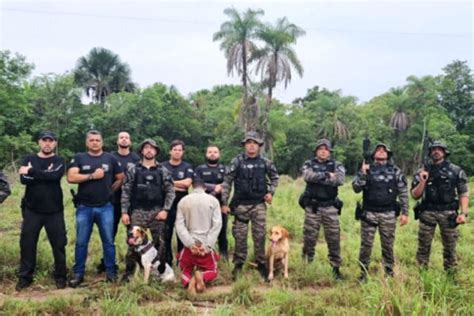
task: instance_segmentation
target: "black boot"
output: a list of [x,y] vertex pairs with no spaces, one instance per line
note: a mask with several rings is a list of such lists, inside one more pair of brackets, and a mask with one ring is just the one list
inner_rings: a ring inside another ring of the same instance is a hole
[[236,263],[232,272],[232,278],[234,282],[238,277],[239,277],[241,273],[243,268],[243,264],[241,263]]
[[265,264],[259,263],[261,264],[258,264],[257,270],[264,280],[264,281],[268,281],[268,273],[267,268]]
[[388,267],[385,267],[385,278],[392,278],[394,277],[394,273],[392,268]]
[[28,278],[20,277],[18,280],[18,281],[15,288],[17,290],[15,291],[20,291],[28,287],[32,284],[33,280]]
[[69,286],[72,288],[76,288],[81,284],[83,283],[85,277],[76,275],[74,278],[69,281]]
[[342,281],[344,279],[341,273],[340,274],[340,270],[339,267],[333,267],[332,271],[334,279],[337,281]]
[[358,281],[362,283],[366,283],[367,281],[367,279],[368,267],[364,265],[360,265],[361,269],[361,273],[358,279]]

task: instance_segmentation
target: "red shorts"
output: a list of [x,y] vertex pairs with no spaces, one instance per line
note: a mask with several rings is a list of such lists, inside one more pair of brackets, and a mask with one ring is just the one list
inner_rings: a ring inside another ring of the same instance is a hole
[[183,286],[187,286],[192,276],[194,268],[198,269],[202,272],[204,281],[207,283],[212,281],[218,276],[217,263],[221,257],[213,251],[208,253],[202,257],[193,255],[189,248],[183,248],[177,256],[179,262],[179,266],[182,271],[182,282]]

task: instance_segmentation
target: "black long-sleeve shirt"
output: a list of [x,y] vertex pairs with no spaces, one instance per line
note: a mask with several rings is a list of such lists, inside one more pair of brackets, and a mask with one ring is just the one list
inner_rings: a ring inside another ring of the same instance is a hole
[[22,166],[26,166],[30,163],[32,166],[26,175],[20,175],[20,182],[26,186],[25,194],[23,200],[24,205],[31,211],[39,213],[49,213],[62,212],[64,208],[63,205],[63,197],[60,182],[65,170],[65,162],[62,157],[54,156],[46,158],[42,158],[35,154],[26,156],[22,162]]

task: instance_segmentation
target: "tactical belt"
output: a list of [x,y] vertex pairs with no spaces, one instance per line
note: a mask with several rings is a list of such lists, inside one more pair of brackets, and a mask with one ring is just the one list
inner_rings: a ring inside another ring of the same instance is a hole
[[334,200],[329,200],[323,201],[312,199],[318,207],[325,207],[334,206],[336,201]]
[[393,205],[377,206],[363,205],[363,209],[366,211],[381,213],[386,212],[390,212],[394,211],[394,207]]
[[438,211],[453,210],[457,210],[458,208],[458,203],[456,200],[455,202],[444,204],[437,204],[427,203],[423,203],[423,207],[425,211]]

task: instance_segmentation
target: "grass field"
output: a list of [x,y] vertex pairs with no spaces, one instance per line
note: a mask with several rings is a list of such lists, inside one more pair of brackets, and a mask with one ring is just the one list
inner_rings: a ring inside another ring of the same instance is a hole
[[[287,227],[291,235],[289,280],[283,280],[281,274],[269,285],[259,279],[257,271],[250,266],[245,267],[244,276],[236,282],[231,281],[232,263],[220,262],[220,275],[209,291],[192,298],[178,284],[162,284],[155,282],[145,285],[138,274],[128,285],[104,283],[105,275],[95,275],[95,267],[101,256],[101,247],[96,227],[90,244],[85,288],[56,290],[52,276],[53,261],[50,247],[45,232],[41,233],[38,248],[37,271],[34,286],[19,293],[14,291],[16,280],[15,272],[19,262],[19,238],[21,218],[19,206],[24,188],[18,183],[13,184],[13,193],[0,207],[0,314],[39,315],[103,314],[108,315],[157,315],[205,314],[218,315],[378,315],[474,315],[474,253],[473,214],[471,210],[468,224],[459,227],[460,236],[457,251],[459,260],[458,273],[454,281],[446,277],[442,267],[442,249],[438,230],[433,244],[430,269],[422,274],[417,270],[415,258],[418,226],[410,207],[410,223],[406,226],[397,228],[395,247],[396,263],[394,279],[385,280],[380,262],[380,243],[377,234],[372,256],[369,281],[363,285],[356,281],[360,271],[357,262],[360,240],[359,234],[360,224],[354,220],[355,203],[362,197],[353,193],[349,181],[340,189],[340,197],[345,204],[341,218],[342,239],[341,244],[343,261],[342,272],[347,280],[340,282],[333,281],[327,257],[327,251],[322,232],[318,242],[315,262],[309,265],[301,261],[303,210],[297,205],[297,200],[304,187],[303,181],[282,177],[273,205],[268,210],[268,227],[278,223]],[[67,257],[68,267],[72,268],[75,242],[74,211],[69,193],[69,186],[64,183],[67,230],[68,234]],[[121,226],[117,241],[117,257],[121,273],[124,269],[125,241],[125,229]],[[249,259],[253,258],[253,249],[250,245]],[[474,192],[474,183],[471,178],[470,191]],[[229,230],[230,245],[233,250],[233,240]],[[471,207],[474,202],[471,192]]]

